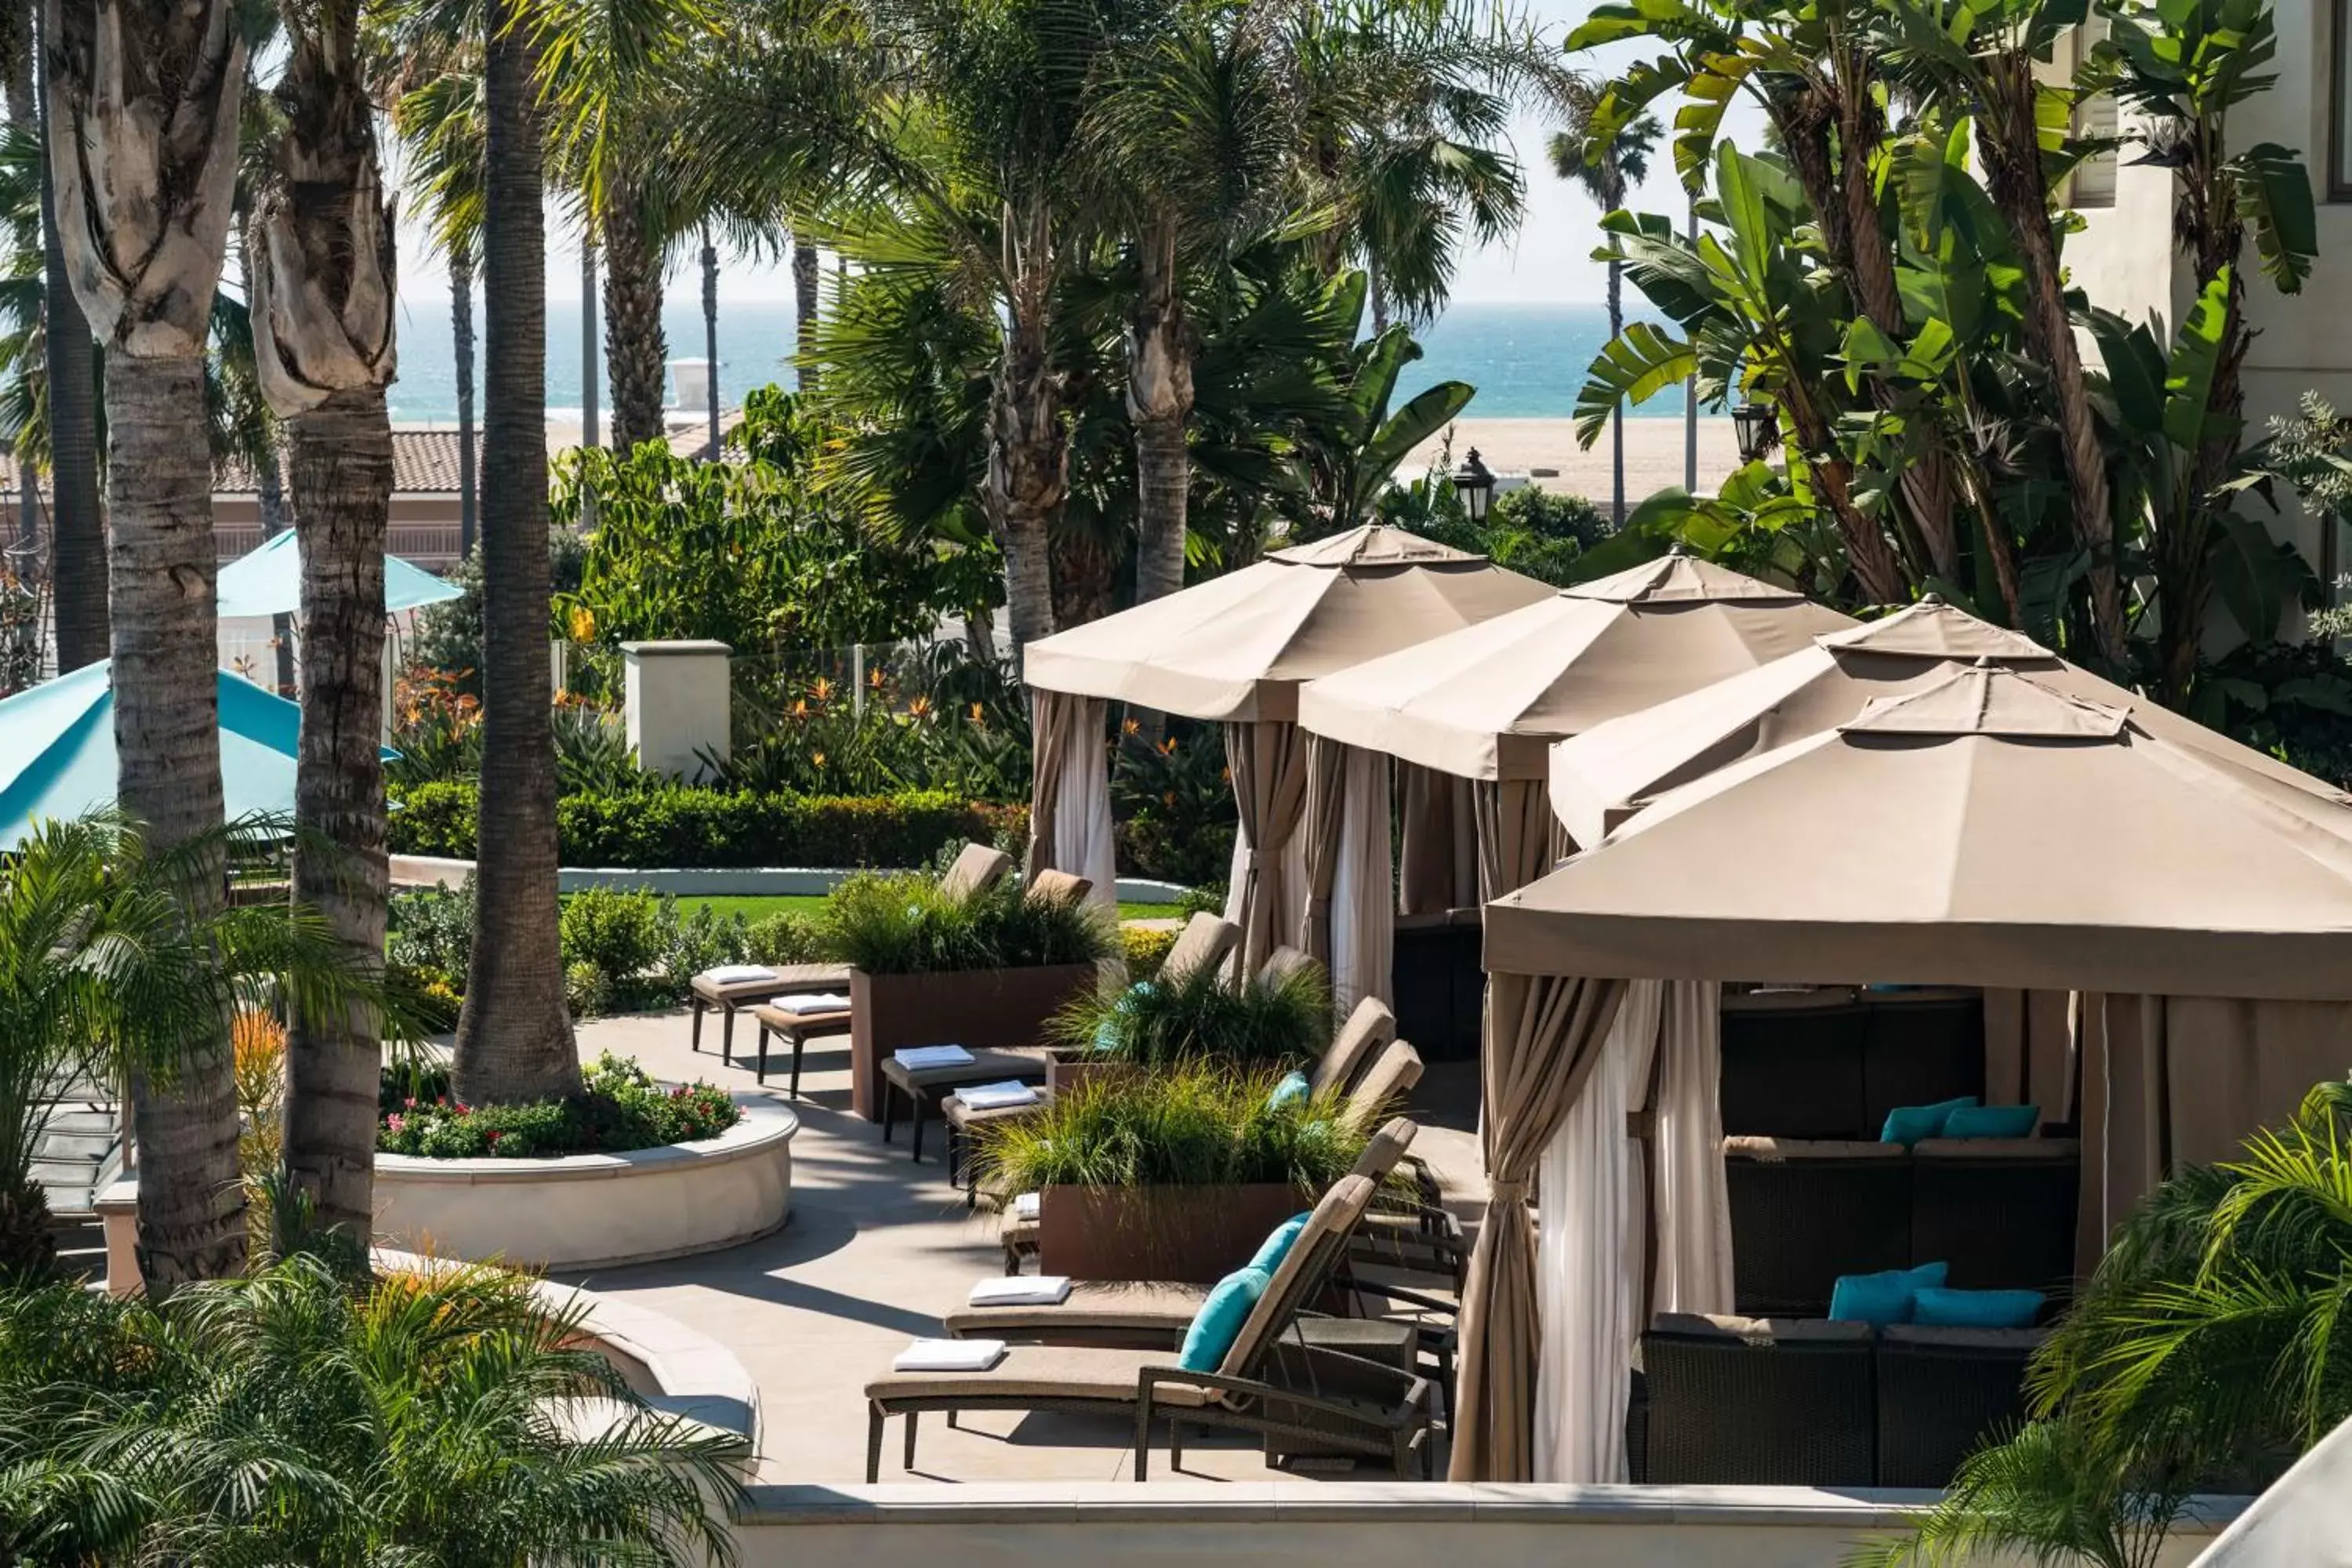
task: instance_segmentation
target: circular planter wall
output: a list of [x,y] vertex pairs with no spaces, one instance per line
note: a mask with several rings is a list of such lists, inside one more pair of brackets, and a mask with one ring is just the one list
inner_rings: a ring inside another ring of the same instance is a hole
[[769,1100],[740,1100],[745,1120],[714,1140],[622,1152],[548,1159],[439,1160],[379,1153],[374,1184],[376,1233],[384,1243],[445,1257],[554,1269],[614,1267],[722,1249],[770,1234],[785,1223],[791,1202],[791,1142],[800,1124],[793,1111]]

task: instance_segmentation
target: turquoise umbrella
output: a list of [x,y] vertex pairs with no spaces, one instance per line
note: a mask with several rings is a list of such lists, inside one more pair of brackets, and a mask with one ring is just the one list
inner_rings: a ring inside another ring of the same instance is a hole
[[[271,537],[256,549],[219,570],[217,615],[222,617],[263,617],[300,613],[301,561],[294,531],[289,529]],[[388,556],[385,560],[386,613],[400,612],[460,597],[462,591],[406,561]]]
[[[14,848],[42,818],[73,818],[115,802],[117,773],[110,661],[100,661],[0,701],[0,850]],[[222,773],[226,815],[232,818],[257,813],[293,813],[299,707],[228,672],[217,672]]]

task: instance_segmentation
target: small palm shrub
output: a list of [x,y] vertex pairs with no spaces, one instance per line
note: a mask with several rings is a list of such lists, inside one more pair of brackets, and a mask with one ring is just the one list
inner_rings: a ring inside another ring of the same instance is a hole
[[919,874],[864,874],[841,882],[829,899],[821,924],[823,944],[830,956],[872,973],[934,973],[1097,962],[1115,952],[1115,926],[1107,913],[1089,902],[1032,900],[1011,877],[988,889],[959,899],[945,894],[935,879]]
[[1102,991],[1074,1002],[1052,1021],[1053,1034],[1066,1044],[1098,1049],[1113,1058],[1157,1068],[1202,1058],[1237,1068],[1287,1069],[1306,1065],[1328,1044],[1334,1033],[1329,994],[1318,973],[1302,970],[1271,982],[1254,976],[1232,984],[1213,968],[1199,968],[1172,981],[1163,978]]
[[525,1278],[482,1267],[450,1268],[348,1283],[323,1259],[304,1254],[274,1263],[247,1279],[188,1285],[162,1298],[105,1298],[71,1286],[0,1293],[0,1561],[12,1563],[268,1563],[355,1568],[367,1564],[537,1564],[563,1568],[623,1562],[660,1568],[732,1560],[725,1512],[740,1497],[740,1439],[651,1408],[583,1337],[580,1308],[549,1309]]
[[1283,1184],[1320,1190],[1349,1173],[1367,1139],[1343,1125],[1330,1099],[1271,1103],[1279,1073],[1239,1071],[1197,1064],[1165,1073],[1095,1076],[1055,1097],[1039,1115],[984,1125],[976,1152],[989,1182],[1003,1191],[1025,1192],[1057,1185],[1128,1188],[1160,1185],[1200,1186]]

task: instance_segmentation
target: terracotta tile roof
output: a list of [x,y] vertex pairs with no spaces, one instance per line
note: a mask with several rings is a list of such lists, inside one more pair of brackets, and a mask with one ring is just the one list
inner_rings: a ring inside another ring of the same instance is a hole
[[[395,493],[455,493],[459,488],[459,435],[456,429],[396,428],[392,432]],[[257,487],[251,473],[240,461],[225,465],[216,476],[215,490],[222,494],[252,494]],[[481,437],[477,430],[476,442],[478,454]]]

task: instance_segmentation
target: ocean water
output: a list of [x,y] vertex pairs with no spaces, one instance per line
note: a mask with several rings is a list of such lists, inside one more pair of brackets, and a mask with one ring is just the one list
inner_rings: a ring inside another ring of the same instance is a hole
[[[1549,305],[1458,303],[1420,333],[1425,357],[1406,367],[1399,382],[1398,403],[1440,380],[1464,380],[1478,389],[1465,417],[1569,418],[1591,360],[1608,340],[1606,310],[1597,303]],[[457,416],[457,385],[446,297],[405,297],[400,324],[401,374],[390,395],[395,421],[453,423]],[[719,322],[721,396],[731,406],[747,388],[792,377],[785,360],[794,342],[790,303],[770,300],[728,300],[722,289]],[[581,315],[578,301],[549,300],[548,393],[551,411],[577,411],[582,405]],[[706,357],[698,289],[674,287],[666,303],[665,322],[672,359]],[[1637,416],[1680,416],[1683,397],[1676,388],[1630,412]],[[610,397],[599,395],[607,422]]]

